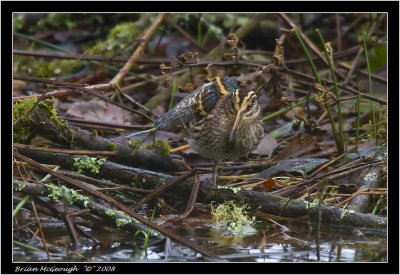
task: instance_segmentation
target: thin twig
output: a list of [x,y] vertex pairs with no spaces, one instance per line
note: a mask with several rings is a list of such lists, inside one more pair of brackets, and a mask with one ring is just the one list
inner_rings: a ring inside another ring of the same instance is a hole
[[[303,31],[300,30],[297,26],[286,14],[282,13],[279,13],[280,17],[284,20],[286,24],[288,24],[292,29],[296,29],[299,33],[301,37],[307,45],[308,46],[310,47],[314,54],[316,54],[321,61],[327,65],[328,65],[328,63],[317,46],[305,35]],[[345,77],[341,72],[336,69],[335,68],[335,73],[343,79],[345,78]]]
[[137,60],[143,53],[146,45],[149,40],[153,35],[167,14],[163,13],[162,13],[157,16],[157,17],[153,23],[145,33],[134,53],[131,56],[127,62],[120,71],[110,82],[110,83],[113,87],[118,86],[119,86],[121,82],[125,77]]
[[150,114],[155,116],[158,117],[158,116],[151,111],[146,107],[135,100],[129,96],[125,94],[122,90],[122,89],[119,88],[119,86],[116,86],[117,91],[124,97],[134,104],[140,108],[144,110]]
[[[35,199],[32,197],[31,203],[34,211],[35,217],[38,227],[39,233],[40,231],[41,239],[42,243],[48,258],[48,260],[50,260],[50,256],[47,245],[45,240],[45,236],[43,231],[41,225],[38,215],[35,203]],[[52,171],[51,169],[50,171]]]
[[339,160],[345,156],[349,153],[356,150],[354,146],[352,149],[348,151],[343,153],[335,158],[324,163],[316,167],[317,169],[308,176],[311,178],[323,170],[331,166],[331,165]]
[[152,126],[148,125],[128,125],[113,123],[108,123],[97,121],[85,119],[72,118],[70,117],[58,116],[58,118],[62,120],[66,120],[71,123],[75,123],[77,124],[90,126],[94,125],[99,126],[111,128],[118,130],[122,129],[127,130],[143,130],[152,128]]
[[14,143],[13,146],[17,148],[23,148],[31,150],[42,151],[46,152],[59,153],[69,154],[84,155],[112,156],[116,156],[118,152],[114,151],[104,151],[84,150],[75,150],[67,149],[55,148],[39,147],[31,145],[29,145]]
[[158,196],[164,193],[168,190],[172,188],[183,181],[184,180],[192,175],[195,171],[196,170],[192,169],[178,177],[173,179],[172,181],[158,188],[151,193],[147,195],[141,200],[135,204],[132,208],[135,209],[140,206]]
[[185,212],[175,219],[173,220],[177,221],[181,220],[188,216],[194,208],[196,203],[197,198],[200,188],[201,182],[198,173],[195,174],[195,179],[190,196]]
[[[24,100],[32,98],[50,99],[55,98],[59,98],[64,97],[78,93],[80,93],[79,91],[69,90],[56,90],[58,91],[48,92],[45,94],[34,95],[28,96],[23,96],[13,97],[13,102],[15,102],[21,100],[21,101]],[[18,80],[18,76],[17,76],[13,78]]]

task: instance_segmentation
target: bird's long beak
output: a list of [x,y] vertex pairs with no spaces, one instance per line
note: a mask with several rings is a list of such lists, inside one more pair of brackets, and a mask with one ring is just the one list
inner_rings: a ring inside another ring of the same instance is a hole
[[242,112],[244,112],[240,109],[237,113],[234,123],[234,124],[229,135],[229,142],[231,143],[233,140],[235,136],[235,132],[240,121],[242,117]]

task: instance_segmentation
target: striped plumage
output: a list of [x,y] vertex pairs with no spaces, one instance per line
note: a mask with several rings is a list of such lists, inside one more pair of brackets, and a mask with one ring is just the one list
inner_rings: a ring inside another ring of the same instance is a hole
[[215,81],[202,85],[179,102],[174,108],[155,121],[154,125],[157,129],[164,130],[170,130],[183,124],[184,126],[188,123],[194,120],[200,120],[203,116],[198,109],[200,101],[205,110],[208,114],[215,107],[225,90],[225,84],[228,88],[232,88],[231,90],[237,86],[233,79],[225,76],[221,78],[217,77]]
[[213,82],[205,84],[199,87],[181,101],[171,110],[155,121],[154,125],[156,129],[165,130],[170,130],[182,124],[187,129],[189,136],[189,144],[200,154],[204,157],[213,159],[217,165],[221,160],[228,159],[233,160],[246,155],[251,151],[256,148],[263,136],[264,132],[261,121],[261,112],[255,92],[244,89],[238,86],[236,78],[224,76],[222,77],[217,77]]

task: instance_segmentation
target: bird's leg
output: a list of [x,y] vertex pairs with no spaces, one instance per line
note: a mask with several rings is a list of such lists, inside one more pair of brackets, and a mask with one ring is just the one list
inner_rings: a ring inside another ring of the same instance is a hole
[[218,168],[220,161],[214,160],[213,171],[213,185],[216,186],[217,186],[217,176]]

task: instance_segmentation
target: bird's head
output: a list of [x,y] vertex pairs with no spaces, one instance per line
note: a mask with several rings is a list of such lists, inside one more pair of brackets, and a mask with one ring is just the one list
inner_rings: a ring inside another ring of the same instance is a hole
[[232,142],[235,138],[235,134],[239,124],[242,122],[250,122],[254,120],[260,113],[260,107],[258,102],[256,93],[253,91],[246,91],[243,89],[238,88],[233,92],[231,94],[230,105],[233,111],[235,118],[232,128],[229,135],[229,142]]

